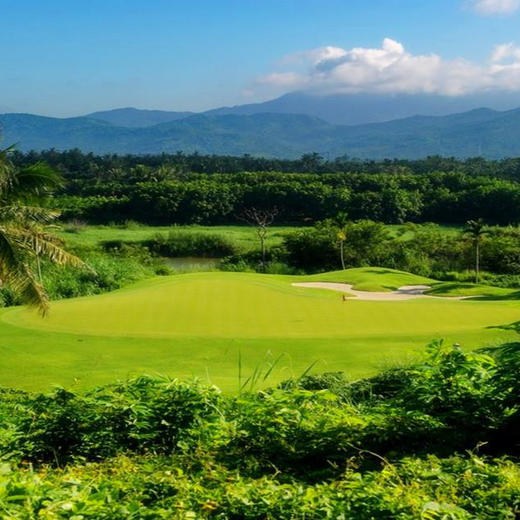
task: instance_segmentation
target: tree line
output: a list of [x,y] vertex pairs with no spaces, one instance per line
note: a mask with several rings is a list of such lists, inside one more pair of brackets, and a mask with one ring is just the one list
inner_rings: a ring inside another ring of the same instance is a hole
[[462,224],[471,219],[482,218],[491,224],[507,225],[520,222],[520,182],[485,176],[475,177],[455,172],[436,172],[428,174],[377,174],[351,173],[313,174],[270,172],[243,172],[229,174],[204,174],[192,173],[170,178],[135,178],[131,181],[109,176],[105,180],[87,179],[71,179],[59,193],[54,203],[59,205],[65,219],[77,219],[95,223],[106,223],[134,220],[149,224],[227,224],[240,222],[239,216],[247,208],[254,207],[260,209],[278,208],[277,224],[306,225],[345,213],[353,220],[368,219],[385,223],[428,222]]
[[352,172],[374,174],[380,173],[391,174],[402,173],[425,174],[442,171],[452,171],[474,176],[491,176],[510,179],[520,179],[520,158],[510,158],[499,160],[488,160],[478,157],[460,160],[452,157],[432,156],[414,160],[400,159],[364,160],[343,156],[328,160],[316,153],[303,154],[299,159],[283,159],[259,157],[249,155],[235,156],[188,154],[181,152],[174,154],[144,155],[124,155],[110,154],[102,156],[83,152],[77,149],[66,151],[51,150],[26,152],[14,151],[11,161],[20,167],[40,162],[44,162],[60,172],[67,178],[87,177],[92,178],[121,173],[125,176],[130,175],[133,168],[157,169],[161,168],[179,173],[224,173],[257,172],[308,173],[337,173]]

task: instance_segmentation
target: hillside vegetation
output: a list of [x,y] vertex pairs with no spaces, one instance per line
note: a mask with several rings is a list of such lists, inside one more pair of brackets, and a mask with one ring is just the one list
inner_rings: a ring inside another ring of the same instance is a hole
[[161,123],[150,126],[146,125],[162,119],[156,114],[144,119],[140,128],[131,123],[134,118],[118,113],[101,115],[104,121],[93,116],[62,119],[45,117],[28,114],[2,114],[0,120],[5,138],[10,142],[20,142],[25,151],[49,149],[63,150],[78,148],[85,152],[131,154],[153,154],[183,152],[190,153],[243,155],[248,154],[269,157],[296,158],[310,150],[334,156],[348,155],[354,157],[373,159],[396,158],[413,159],[433,155],[453,156],[460,158],[481,156],[487,158],[502,158],[520,155],[520,141],[517,136],[520,125],[520,109],[501,112],[488,109],[479,109],[445,116],[416,116],[392,121],[352,126],[334,125],[311,115],[283,113],[260,113],[245,115],[211,113],[170,115]]

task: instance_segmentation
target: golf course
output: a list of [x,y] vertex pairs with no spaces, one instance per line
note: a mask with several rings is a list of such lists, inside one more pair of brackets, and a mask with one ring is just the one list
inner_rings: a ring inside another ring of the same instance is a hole
[[[434,280],[390,269],[359,268],[307,276],[268,275],[255,273],[208,272],[155,277],[107,294],[53,302],[48,315],[43,318],[35,309],[20,307],[3,309],[0,314],[1,353],[0,376],[4,385],[28,390],[44,390],[56,385],[85,388],[137,374],[163,374],[183,378],[196,377],[215,384],[227,392],[237,390],[240,379],[277,360],[268,383],[303,373],[311,364],[319,371],[343,371],[350,377],[359,377],[418,358],[426,344],[440,338],[471,348],[487,346],[512,338],[514,333],[499,328],[520,320],[520,303],[499,292],[496,299],[488,298],[458,299],[438,296],[443,286]],[[364,299],[345,292],[346,298],[334,290],[294,285],[309,282],[348,283],[356,291],[390,293],[402,286],[423,285],[433,287],[434,298],[426,295],[401,301]],[[479,289],[469,287],[468,293],[475,296]]]

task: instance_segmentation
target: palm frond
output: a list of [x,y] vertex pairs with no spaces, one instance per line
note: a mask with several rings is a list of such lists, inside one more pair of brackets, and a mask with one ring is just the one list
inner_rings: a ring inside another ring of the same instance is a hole
[[27,263],[22,263],[18,270],[12,270],[7,273],[6,282],[11,289],[28,305],[37,307],[44,317],[49,309],[49,298],[42,284],[38,282],[32,270]]
[[63,186],[63,179],[61,175],[44,163],[38,163],[19,170],[15,169],[12,176],[13,180],[11,195],[15,197],[26,196],[41,196],[47,194],[51,191]]
[[14,148],[11,147],[0,151],[0,284],[8,285],[26,304],[37,306],[44,315],[49,307],[49,299],[43,286],[36,278],[31,266],[43,257],[56,264],[86,268],[85,264],[76,256],[65,251],[61,239],[48,231],[48,227],[60,214],[45,208],[24,204],[24,202],[41,198],[62,185],[63,181],[62,177],[48,166],[42,163],[23,168],[15,167],[9,157]]
[[50,224],[56,220],[59,216],[61,212],[49,210],[50,209],[34,206],[6,205],[8,206],[0,206],[0,221],[27,222],[32,222],[40,224]]
[[60,239],[54,235],[41,230],[33,229],[13,229],[13,232],[16,236],[16,240],[20,242],[21,247],[25,249],[31,254],[46,258],[53,263],[64,266],[65,265],[76,267],[85,268],[86,266],[80,258],[64,250],[61,243]]
[[13,146],[0,151],[0,195],[3,199],[16,200],[29,197],[40,197],[63,185],[63,177],[49,166],[41,162],[20,169],[14,166],[9,157],[10,154],[13,150]]
[[16,234],[4,226],[0,226],[0,282],[10,287],[16,295],[29,305],[37,306],[44,315],[48,309],[48,298],[42,286],[37,281],[26,260],[27,258],[23,246],[20,242]]

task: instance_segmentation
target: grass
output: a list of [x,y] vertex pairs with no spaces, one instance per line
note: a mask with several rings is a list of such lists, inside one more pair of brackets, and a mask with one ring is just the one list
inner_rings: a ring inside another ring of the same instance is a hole
[[244,374],[250,373],[269,359],[282,358],[269,383],[300,374],[313,362],[317,371],[342,370],[352,377],[371,374],[385,366],[402,362],[419,353],[424,345],[433,339],[442,337],[469,347],[485,346],[514,337],[514,333],[494,328],[520,320],[520,304],[515,301],[457,301],[430,299],[397,302],[341,301],[339,294],[329,291],[293,287],[290,282],[315,280],[340,281],[389,289],[400,285],[425,282],[424,278],[393,270],[367,268],[302,277],[245,273],[195,273],[150,279],[108,294],[55,302],[48,318],[42,319],[34,311],[23,308],[4,309],[0,313],[0,380],[2,385],[34,390],[49,388],[51,384],[91,386],[131,375],[143,373],[160,373],[187,378],[197,376],[216,384],[227,391],[236,391],[239,356]]
[[365,267],[363,268],[355,268],[318,274],[304,277],[309,281],[327,282],[352,284],[355,290],[379,292],[391,291],[396,290],[401,286],[412,285],[434,285],[436,281],[425,277],[412,274],[407,272],[390,269]]
[[[258,239],[254,228],[249,226],[198,226],[194,225],[186,226],[149,226],[132,223],[125,225],[99,226],[80,226],[73,228],[75,232],[68,232],[66,225],[58,234],[71,246],[96,246],[106,241],[120,240],[126,242],[140,242],[154,238],[158,234],[168,235],[170,231],[189,231],[209,233],[219,235],[224,235],[229,239],[237,244],[240,249],[247,251],[258,247]],[[270,229],[267,238],[267,246],[281,245],[284,233],[300,228],[284,226],[275,226]]]
[[389,232],[390,236],[398,238],[404,241],[412,239],[414,236],[418,225],[418,229],[425,228],[430,228],[448,236],[455,236],[460,235],[464,227],[459,225],[445,225],[431,224],[431,225],[427,224],[421,224],[415,225],[411,224],[390,224],[385,226]]
[[[84,245],[97,246],[105,241],[120,240],[126,242],[139,242],[153,238],[157,233],[166,235],[171,231],[194,231],[224,235],[233,241],[245,251],[258,247],[258,240],[254,228],[242,225],[203,226],[195,225],[153,226],[130,222],[122,225],[90,225],[74,226],[64,225],[59,235],[71,246]],[[280,244],[285,233],[306,228],[302,227],[279,226],[272,226],[267,238],[267,245],[272,246]],[[414,234],[414,228],[404,224],[386,226],[391,236],[406,240],[411,239]],[[462,226],[435,226],[436,229],[448,235],[456,235],[461,232]]]
[[464,282],[444,282],[434,284],[432,288],[427,293],[433,296],[453,297],[462,296],[472,297],[478,299],[520,299],[520,291],[517,289],[513,289],[476,284]]

